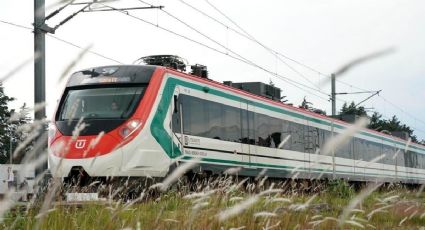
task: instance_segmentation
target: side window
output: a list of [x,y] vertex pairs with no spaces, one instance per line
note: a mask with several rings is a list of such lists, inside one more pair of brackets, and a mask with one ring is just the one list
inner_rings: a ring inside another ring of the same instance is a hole
[[241,130],[240,109],[235,108],[230,106],[223,106],[223,132],[224,140],[235,142],[240,142],[241,140]]
[[364,140],[363,143],[363,160],[365,161],[369,161],[373,159],[372,150],[373,150],[371,146],[371,142],[369,141]]
[[255,114],[256,134],[256,143],[257,145],[266,147],[270,147],[271,143],[271,140],[269,135],[270,133],[269,125],[268,123],[269,117],[265,115],[256,113],[258,114]]
[[304,152],[304,129],[303,125],[296,123],[292,123],[290,127],[291,127],[291,146],[293,151]]
[[[281,124],[282,129],[281,131],[282,135],[282,141],[286,139],[286,141],[282,148],[287,150],[291,150],[291,140],[293,137],[291,135],[291,131],[290,126],[291,122],[285,120],[282,120],[282,126]],[[287,139],[288,138],[290,139]]]
[[186,134],[198,136],[203,136],[207,133],[208,127],[208,119],[207,112],[205,104],[199,99],[192,97],[186,97],[183,105],[184,123],[183,122],[184,128],[184,133]]
[[395,164],[394,161],[393,157],[395,153],[394,148],[391,148],[393,147],[387,145],[383,145],[383,154],[385,154],[384,160],[384,164],[394,165]]
[[208,124],[208,130],[206,133],[205,137],[222,140],[224,140],[223,127],[223,118],[222,111],[223,113],[222,105],[218,103],[210,102],[206,102],[207,106],[207,111],[209,123]]
[[280,143],[282,140],[282,124],[280,119],[269,117],[269,135],[271,140],[270,143],[270,147],[275,148],[277,148]]

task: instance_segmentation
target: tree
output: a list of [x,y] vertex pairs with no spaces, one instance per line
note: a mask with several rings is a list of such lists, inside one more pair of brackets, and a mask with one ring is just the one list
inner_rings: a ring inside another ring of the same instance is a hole
[[375,111],[370,120],[370,125],[369,123],[368,128],[376,130],[382,132],[389,133],[400,132],[404,132],[408,134],[412,141],[418,143],[417,137],[413,134],[414,130],[405,124],[402,124],[401,122],[395,115],[391,118],[387,120],[383,119],[381,114]]
[[357,108],[353,100],[348,106],[346,102],[345,102],[342,107],[340,113],[342,115],[352,115],[363,116],[367,116],[367,113],[364,107],[362,106],[358,106]]
[[380,113],[376,112],[375,111],[370,119],[370,122],[368,126],[368,128],[379,131],[383,129],[382,128],[384,120],[382,120],[382,115]]
[[[26,105],[26,102],[19,108],[19,112],[15,112],[14,110],[11,110],[11,118],[9,121],[9,126],[12,143],[12,149],[15,153],[16,148],[27,139],[32,129],[28,125],[31,121],[29,114],[29,109]],[[20,163],[24,156],[26,152],[27,152],[32,148],[31,144],[25,146],[19,151],[18,151],[16,156],[14,156],[14,162]]]
[[4,90],[4,89],[1,82],[0,83],[0,163],[5,163],[8,161],[9,157],[9,152],[10,140],[9,136],[11,131],[8,122],[9,117],[10,119],[10,112],[8,106],[9,102],[14,100],[14,98],[9,97],[5,95]]
[[313,103],[312,103],[308,101],[307,100],[305,96],[300,106],[298,107],[312,112],[324,115],[326,115],[326,112],[324,110],[318,109],[313,107]]

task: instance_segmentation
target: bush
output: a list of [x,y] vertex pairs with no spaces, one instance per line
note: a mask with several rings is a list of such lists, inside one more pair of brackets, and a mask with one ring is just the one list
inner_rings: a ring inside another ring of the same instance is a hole
[[346,198],[352,198],[354,194],[354,190],[352,186],[350,185],[349,185],[347,181],[343,179],[335,179],[337,180],[332,180],[328,182],[327,190],[330,195],[345,199]]

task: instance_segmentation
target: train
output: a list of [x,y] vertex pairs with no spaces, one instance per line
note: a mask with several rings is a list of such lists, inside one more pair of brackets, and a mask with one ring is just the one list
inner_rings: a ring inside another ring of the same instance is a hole
[[323,154],[319,151],[331,138],[344,132],[351,124],[323,115],[292,106],[277,100],[207,78],[204,71],[199,74],[191,74],[173,66],[137,64],[95,67],[75,72],[69,78],[49,127],[49,141],[48,164],[53,176],[65,179],[82,173],[94,178],[117,177],[134,177],[165,178],[175,167],[175,162],[199,161],[192,171],[198,173],[221,174],[230,168],[239,168],[238,175],[251,176],[262,174],[271,178],[292,178],[297,171],[297,178],[309,179],[316,178],[332,179],[341,178],[353,181],[376,181],[420,184],[425,182],[425,146],[379,132],[365,128],[355,134],[348,143],[337,147],[332,154]]

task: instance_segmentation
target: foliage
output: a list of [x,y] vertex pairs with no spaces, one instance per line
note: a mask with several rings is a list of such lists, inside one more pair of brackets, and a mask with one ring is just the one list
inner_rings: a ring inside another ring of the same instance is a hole
[[[29,116],[29,109],[26,104],[25,102],[21,107],[20,107],[18,112],[16,112],[12,109],[11,111],[11,115],[14,119],[9,122],[9,129],[11,130],[12,144],[13,142],[12,149],[14,152],[20,143],[24,143],[24,142],[30,134],[30,127],[27,125],[31,122],[31,118]],[[14,162],[21,162],[22,158],[24,157],[24,153],[29,151],[31,149],[32,145],[28,143],[23,150],[15,154],[17,154],[14,158]]]
[[298,107],[312,112],[324,115],[326,115],[326,112],[324,110],[318,109],[313,107],[313,103],[312,103],[308,101],[307,101],[306,97],[304,97],[302,102],[300,106]]
[[342,115],[352,115],[363,116],[367,116],[367,113],[364,107],[362,106],[358,106],[357,108],[353,100],[349,105],[345,102],[342,107],[340,113]]
[[8,120],[10,116],[10,112],[8,106],[9,102],[14,100],[13,98],[9,97],[4,93],[4,89],[1,82],[0,83],[0,163],[5,163],[9,157],[8,158],[9,151],[10,137],[9,139],[10,133],[10,128],[8,122]]
[[[28,134],[28,130],[24,130],[24,125],[30,123],[29,112],[28,108],[25,103],[20,109],[18,113],[13,110],[9,110],[8,103],[15,99],[5,95],[3,86],[0,81],[0,164],[8,163],[10,158],[10,152],[15,150],[19,143],[24,141]],[[22,155],[18,155],[17,163],[21,159]],[[16,119],[11,120],[11,117],[16,117]]]
[[[414,130],[405,124],[401,123],[401,122],[395,115],[390,119],[383,119],[381,114],[375,111],[370,118],[370,123],[368,126],[368,128],[386,133],[391,134],[395,132],[405,132],[411,138],[413,142],[420,143],[416,136],[413,134]],[[348,115],[367,116],[367,113],[364,107],[360,106],[356,107],[355,103],[351,102],[350,104],[344,103],[340,111],[340,115]]]
[[340,198],[345,199],[349,199],[353,197],[354,193],[354,189],[350,186],[346,180],[342,179],[337,179],[339,180],[333,180],[329,181],[327,188],[327,190],[331,196]]
[[401,121],[394,115],[391,119],[385,120],[387,119],[382,119],[382,115],[375,111],[371,118],[368,128],[383,132],[389,133],[398,132],[403,132],[407,133],[410,138],[411,138],[413,142],[419,142],[416,136],[413,134],[414,130],[405,124],[401,123]]

